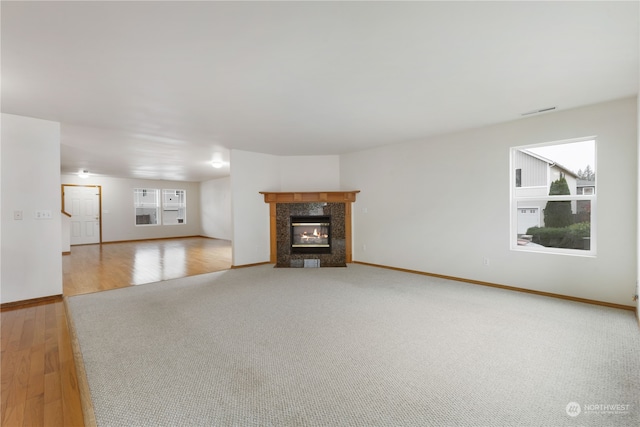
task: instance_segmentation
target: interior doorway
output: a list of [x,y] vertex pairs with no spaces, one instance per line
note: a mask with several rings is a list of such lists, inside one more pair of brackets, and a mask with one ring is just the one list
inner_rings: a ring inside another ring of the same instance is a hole
[[62,210],[71,215],[71,227],[70,245],[76,245],[101,243],[101,186],[91,185],[62,185]]

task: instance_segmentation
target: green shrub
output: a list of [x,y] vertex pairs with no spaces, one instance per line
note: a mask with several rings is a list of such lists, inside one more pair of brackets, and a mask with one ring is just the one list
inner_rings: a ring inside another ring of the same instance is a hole
[[[563,228],[573,224],[573,215],[570,201],[548,201],[544,210],[544,222],[547,227],[558,228]],[[551,183],[549,195],[570,195],[570,190],[565,178],[561,176],[561,178]]]
[[590,237],[590,222],[581,222],[565,227],[532,227],[527,230],[527,234],[532,235],[532,242],[547,247],[581,249],[585,249],[585,238]]
[[575,238],[579,238],[581,239],[585,237],[590,237],[590,222],[582,222],[576,223],[571,225],[567,227]]

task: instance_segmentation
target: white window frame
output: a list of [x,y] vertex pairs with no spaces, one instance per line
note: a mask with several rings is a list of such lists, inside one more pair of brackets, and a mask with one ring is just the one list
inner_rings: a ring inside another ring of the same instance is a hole
[[[149,188],[134,188],[133,194],[134,198],[134,222],[135,226],[145,227],[150,226],[159,226],[161,222],[160,212],[161,200],[160,202],[161,193],[159,189]],[[137,209],[155,209],[156,222],[148,224],[137,224]],[[141,202],[138,194],[145,192],[156,192],[156,203],[153,204]]]
[[[164,189],[161,191],[162,203],[162,224],[167,226],[174,225],[185,225],[187,221],[186,214],[187,207],[186,200],[186,196],[187,192],[186,189],[181,189]],[[168,204],[167,197],[178,197],[177,192],[182,192],[183,195],[182,200],[175,204],[177,205],[178,217],[182,216],[182,222],[179,222],[180,218],[176,218],[178,222],[167,222],[166,213],[175,209],[166,209]],[[182,211],[182,214],[179,212]]]
[[[510,249],[519,252],[530,252],[554,254],[589,257],[595,257],[597,245],[597,191],[590,195],[522,196],[516,194],[518,189],[527,188],[525,187],[516,187],[516,183],[515,179],[516,175],[514,162],[515,154],[518,150],[548,146],[590,141],[594,141],[594,161],[593,170],[597,171],[597,136],[587,137],[543,143],[511,147],[509,163],[510,167],[510,220],[509,235]],[[558,248],[538,246],[518,245],[517,223],[518,219],[518,213],[520,208],[527,208],[524,206],[518,207],[519,202],[534,204],[533,202],[555,201],[575,201],[584,200],[591,201],[590,246],[589,250],[578,249]]]

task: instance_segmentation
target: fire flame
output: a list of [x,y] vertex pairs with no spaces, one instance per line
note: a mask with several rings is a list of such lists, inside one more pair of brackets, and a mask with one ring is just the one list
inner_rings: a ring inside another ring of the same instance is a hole
[[328,234],[325,233],[323,234],[320,233],[317,228],[315,228],[312,234],[310,235],[309,236],[305,230],[300,236],[302,240],[308,241],[309,239],[328,238]]

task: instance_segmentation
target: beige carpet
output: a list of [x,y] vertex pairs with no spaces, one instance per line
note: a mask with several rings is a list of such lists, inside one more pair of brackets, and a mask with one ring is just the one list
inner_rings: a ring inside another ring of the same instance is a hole
[[84,361],[98,426],[634,426],[640,425],[640,333],[632,312],[537,296],[360,265],[345,268],[275,269],[267,265],[72,297],[68,301]]

